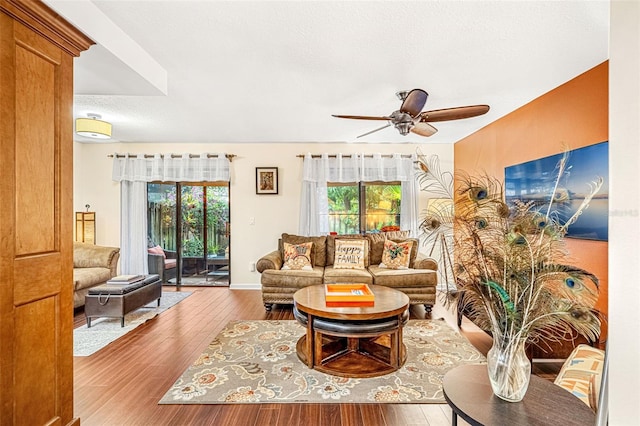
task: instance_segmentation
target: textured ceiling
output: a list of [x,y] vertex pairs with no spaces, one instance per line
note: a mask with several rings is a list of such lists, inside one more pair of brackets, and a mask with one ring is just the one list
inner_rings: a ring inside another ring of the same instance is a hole
[[[109,33],[124,35],[127,41],[118,53],[103,41],[75,60],[75,117],[97,112],[113,124],[113,140],[125,142],[397,142],[452,143],[596,65],[608,59],[609,5],[607,1],[325,1],[127,1],[51,0],[46,2],[95,40],[109,40]],[[385,123],[333,118],[330,114],[387,115],[401,106],[394,92],[419,87],[430,93],[425,110],[488,103],[492,108],[486,116],[434,124],[440,131],[428,139],[413,134],[402,136],[391,127],[357,140],[356,136]],[[166,96],[131,63],[147,54],[166,75]],[[89,7],[83,17],[72,17],[73,13]]]

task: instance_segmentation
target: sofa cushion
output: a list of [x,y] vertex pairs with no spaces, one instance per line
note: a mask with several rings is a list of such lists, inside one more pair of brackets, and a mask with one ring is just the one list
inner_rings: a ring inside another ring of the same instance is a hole
[[284,241],[284,257],[282,269],[288,269],[299,270],[303,269],[308,270],[312,270],[312,265],[311,260],[313,243],[309,242],[298,244],[291,244]]
[[386,286],[393,288],[430,287],[435,288],[437,284],[437,274],[435,271],[426,269],[393,269],[381,268],[376,265],[371,265],[368,269],[373,277],[373,284]]
[[326,262],[326,266],[334,265],[335,259],[335,254],[336,240],[364,240],[368,242],[365,248],[365,259],[364,257],[365,267],[370,266],[369,247],[369,242],[366,238],[361,235],[357,234],[346,234],[344,235],[331,235],[327,237],[327,247]]
[[384,248],[380,265],[380,268],[399,269],[408,269],[410,261],[410,256],[413,244],[413,241],[406,241],[397,243],[391,240],[386,240],[384,243]]
[[164,270],[176,268],[177,264],[177,259],[164,259]]
[[[293,235],[291,234],[283,233],[281,237],[282,243],[299,244],[309,242],[313,242],[312,255],[312,266],[317,266],[324,267],[326,264],[326,251],[327,237],[325,236],[314,237]],[[283,247],[279,247],[280,252],[284,255]]]
[[261,283],[263,287],[273,287],[299,289],[311,285],[318,285],[323,283],[323,267],[316,266],[311,270],[296,270],[268,269],[262,272],[261,279]]
[[333,266],[326,266],[324,272],[324,283],[358,283],[373,284],[373,278],[367,269],[340,269]]
[[409,237],[409,231],[391,231],[389,232],[371,233],[366,235],[366,237],[370,243],[370,264],[378,265],[381,261],[384,241],[388,239],[403,241]]
[[94,286],[101,283],[105,282],[111,278],[111,271],[109,268],[99,267],[86,267],[82,268],[73,268],[74,291]]
[[[597,404],[597,397],[599,394],[604,363],[605,351],[583,344],[579,344],[565,361],[561,369],[553,383],[572,393],[590,407],[594,409]],[[595,400],[590,401],[590,396]]]
[[335,240],[334,268],[339,269],[365,269],[365,258],[368,251],[368,241],[364,239],[355,239],[345,240],[341,239],[339,240]]

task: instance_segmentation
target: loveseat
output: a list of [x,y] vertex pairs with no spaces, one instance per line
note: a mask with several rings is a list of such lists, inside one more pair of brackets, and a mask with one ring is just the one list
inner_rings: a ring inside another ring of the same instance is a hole
[[[411,304],[423,304],[429,313],[436,300],[437,266],[436,260],[419,255],[419,240],[407,237],[405,232],[394,232],[359,235],[334,235],[314,237],[297,236],[284,233],[280,239],[277,250],[267,254],[258,260],[256,268],[261,274],[262,298],[266,310],[270,311],[274,303],[293,304],[293,293],[305,286],[332,283],[362,283],[380,285],[393,288],[406,294],[409,298]],[[397,245],[411,246],[409,255],[408,266],[395,269],[393,265],[383,265],[385,244],[387,240]],[[359,259],[364,267],[345,267],[336,260],[336,248],[340,246],[339,256],[341,261],[347,256],[343,255],[345,246],[351,241],[364,246],[363,254],[364,259]],[[287,269],[285,259],[285,243],[290,251],[293,246],[301,256],[305,258],[304,245],[311,242],[310,265],[298,269],[294,266]]]
[[90,288],[100,285],[117,275],[117,265],[120,254],[120,249],[116,247],[101,246],[87,243],[74,242],[73,268],[74,290],[74,308],[84,306],[85,296],[89,291]]

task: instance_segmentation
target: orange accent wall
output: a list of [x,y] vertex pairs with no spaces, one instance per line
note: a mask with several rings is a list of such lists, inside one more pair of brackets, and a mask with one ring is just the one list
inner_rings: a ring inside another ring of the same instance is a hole
[[[563,152],[565,148],[574,149],[595,144],[608,140],[608,60],[492,123],[473,134],[454,144],[454,166],[456,171],[463,171],[469,174],[486,173],[503,181],[505,167]],[[608,310],[608,242],[572,239],[566,239],[568,249],[575,265],[594,273],[600,280],[600,296],[596,307],[606,315]],[[601,341],[606,339],[607,327],[604,323]]]

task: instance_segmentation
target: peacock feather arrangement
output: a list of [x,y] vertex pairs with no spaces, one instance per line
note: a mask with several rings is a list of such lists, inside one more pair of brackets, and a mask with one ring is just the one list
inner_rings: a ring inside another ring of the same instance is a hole
[[[577,332],[594,342],[600,333],[600,316],[594,307],[599,295],[598,278],[588,271],[571,265],[564,244],[564,237],[569,226],[575,222],[602,185],[602,177],[590,182],[588,193],[578,211],[562,224],[552,208],[552,202],[561,198],[561,185],[556,184],[547,204],[517,201],[510,205],[506,204],[502,182],[487,175],[477,176],[461,175],[456,181],[456,194],[453,211],[430,211],[420,224],[427,241],[453,245],[453,259],[447,247],[450,265],[449,269],[457,290],[451,293],[463,298],[461,302],[469,316],[478,326],[508,340],[523,340],[529,343],[540,344],[569,338]],[[453,193],[453,182],[441,173],[435,156],[428,158],[421,154],[418,157],[418,179],[423,189],[437,187],[444,193]],[[558,183],[565,172],[566,155],[556,167],[556,178]]]

